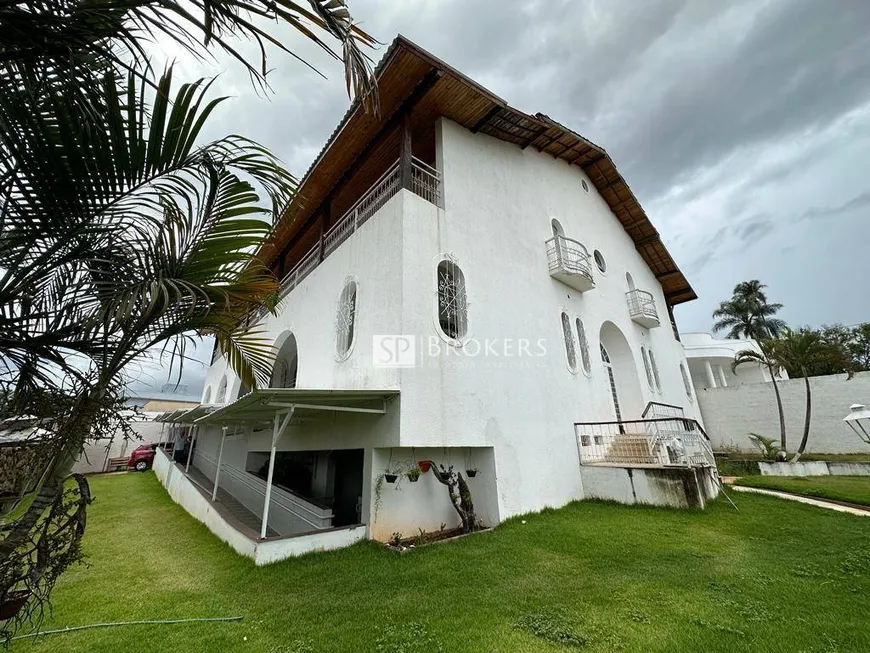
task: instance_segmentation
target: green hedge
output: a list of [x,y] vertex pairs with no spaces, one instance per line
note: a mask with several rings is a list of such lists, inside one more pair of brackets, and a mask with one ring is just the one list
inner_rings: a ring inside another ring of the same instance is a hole
[[720,476],[743,476],[760,475],[760,471],[758,461],[754,460],[718,459],[717,464]]

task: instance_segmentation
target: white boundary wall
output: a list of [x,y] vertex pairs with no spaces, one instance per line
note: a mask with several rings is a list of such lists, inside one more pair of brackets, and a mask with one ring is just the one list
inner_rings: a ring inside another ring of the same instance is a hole
[[[697,391],[705,428],[715,449],[735,447],[747,451],[756,451],[747,436],[751,431],[778,440],[780,431],[774,392],[771,383],[757,383],[738,386]],[[817,453],[866,453],[870,456],[870,446],[862,442],[842,420],[848,414],[850,405],[857,403],[870,405],[870,372],[860,372],[849,381],[844,374],[810,378],[812,393],[812,417],[810,435],[806,451]],[[802,436],[805,411],[805,386],[803,378],[780,381],[779,386],[782,397],[787,429],[787,446],[790,451],[797,450]]]

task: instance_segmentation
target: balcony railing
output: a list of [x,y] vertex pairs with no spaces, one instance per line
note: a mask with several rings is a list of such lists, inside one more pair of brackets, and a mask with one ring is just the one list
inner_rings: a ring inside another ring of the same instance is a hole
[[659,319],[654,298],[652,294],[648,292],[640,290],[632,290],[626,293],[628,307],[631,319],[637,323],[648,328],[656,327],[660,325]]
[[695,467],[715,467],[715,460],[710,442],[697,420],[685,418],[655,418],[642,420],[588,423],[576,423],[575,428],[581,464],[650,465]]
[[[398,193],[402,186],[401,179],[400,161],[395,161],[363,195],[324,235],[323,254],[324,258],[334,251],[394,196]],[[413,157],[411,167],[411,191],[438,207],[442,207],[441,175],[436,169]],[[299,284],[320,262],[320,244],[308,251],[296,265],[285,276],[281,284],[281,292],[282,298]]]
[[591,258],[585,246],[578,241],[562,236],[555,236],[545,242],[548,260],[549,272],[552,277],[582,292],[594,288],[594,281],[592,273]]

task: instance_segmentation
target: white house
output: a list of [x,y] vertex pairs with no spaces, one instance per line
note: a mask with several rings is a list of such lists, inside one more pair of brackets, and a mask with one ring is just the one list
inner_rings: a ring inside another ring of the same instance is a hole
[[270,388],[248,393],[219,356],[208,371],[201,407],[178,419],[197,425],[197,443],[189,473],[161,458],[154,467],[172,495],[238,550],[262,563],[306,550],[342,546],[362,537],[382,539],[458,525],[446,490],[429,472],[415,482],[402,475],[423,459],[453,467],[466,477],[480,522],[489,526],[513,515],[592,496],[673,505],[700,505],[717,490],[683,349],[672,318],[672,306],[696,297],[606,151],[542,114],[527,115],[400,36],[377,67],[381,112],[375,116],[354,104],[310,169],[261,256],[283,281],[278,313],[253,316],[272,338],[278,353]]
[[[685,352],[692,381],[696,391],[771,381],[771,374],[764,365],[756,363],[744,363],[732,370],[732,364],[740,351],[753,351],[761,354],[761,350],[757,342],[751,339],[717,339],[712,334],[703,332],[683,333],[681,338]],[[783,370],[778,372],[777,380],[789,378],[787,373]]]

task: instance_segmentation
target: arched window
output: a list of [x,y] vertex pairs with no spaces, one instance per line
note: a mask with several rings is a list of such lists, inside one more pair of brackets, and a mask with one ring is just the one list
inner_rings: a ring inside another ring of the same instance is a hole
[[218,388],[215,400],[215,404],[221,404],[225,403],[226,398],[227,386],[227,377],[225,374],[221,379]]
[[650,390],[655,391],[654,381],[650,362],[648,358],[647,351],[645,347],[641,345],[641,353],[645,369],[646,376]]
[[347,358],[353,346],[355,329],[355,319],[357,304],[357,283],[352,279],[347,279],[341,294],[337,311],[336,320],[337,356],[341,359]]
[[[622,422],[621,415],[621,411],[613,368],[609,355],[603,344],[600,347],[600,353],[608,378],[612,400],[617,422]],[[622,432],[622,427],[620,429]]]
[[468,329],[468,311],[466,287],[464,275],[462,271],[456,263],[448,259],[444,259],[437,266],[438,319],[439,326],[444,335],[451,340],[460,340],[466,336]]
[[582,320],[577,316],[575,323],[580,350],[581,362],[584,371],[588,376],[591,372],[591,362],[587,338],[584,326]]
[[278,352],[270,381],[270,387],[275,388],[297,388],[298,363],[298,355],[297,342],[294,335],[291,332],[284,340]]
[[632,276],[630,273],[626,272],[626,277],[627,287],[629,292],[633,291],[636,289],[634,281]]
[[655,382],[656,388],[660,394],[662,391],[662,386],[658,368],[652,349],[649,349],[648,352],[649,360],[652,370],[653,375]]
[[684,386],[685,391],[689,400],[692,402],[694,401],[691,384],[688,374],[685,367],[684,363],[680,362],[680,370]]
[[554,237],[564,237],[565,233],[563,228],[560,222],[555,218],[551,219],[551,224],[552,232]]
[[569,369],[572,373],[576,373],[577,368],[576,365],[576,354],[571,326],[567,313],[563,312],[561,314],[561,321],[568,365]]
[[204,393],[202,401],[203,406],[204,405],[209,405],[211,400],[211,395],[212,391],[211,386],[207,386]]

